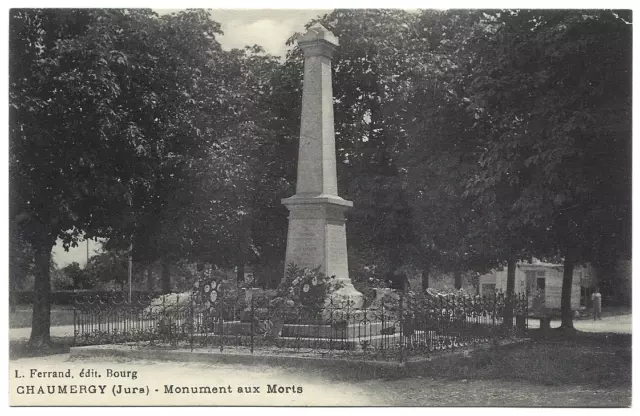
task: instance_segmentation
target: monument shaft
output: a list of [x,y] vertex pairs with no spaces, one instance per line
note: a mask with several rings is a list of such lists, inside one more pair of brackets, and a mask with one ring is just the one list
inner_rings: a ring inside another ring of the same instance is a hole
[[357,305],[362,303],[362,295],[354,289],[349,278],[348,269],[345,218],[344,213],[353,203],[338,196],[336,164],[331,66],[332,54],[338,44],[338,39],[330,32],[318,25],[313,27],[299,39],[298,43],[305,55],[304,78],[296,194],[282,201],[290,211],[285,264],[294,264],[299,267],[319,268],[322,272],[342,282],[345,287],[339,291],[339,296],[348,297]]
[[332,92],[331,61],[328,57],[320,55],[305,57],[304,74],[304,82],[302,106],[297,182],[296,195],[315,194],[338,195],[337,188],[335,144]]

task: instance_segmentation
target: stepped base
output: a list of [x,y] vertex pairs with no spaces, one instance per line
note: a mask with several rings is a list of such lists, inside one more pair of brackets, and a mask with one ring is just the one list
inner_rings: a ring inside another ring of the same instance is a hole
[[[395,321],[380,322],[367,321],[366,316],[363,315],[363,321],[359,323],[348,324],[339,322],[332,324],[283,324],[280,337],[325,338],[343,339],[364,338],[394,332]],[[221,332],[225,335],[250,335],[253,330],[254,335],[271,326],[265,322],[256,323],[252,324],[248,322],[234,321],[225,321],[222,325],[222,331],[220,331],[220,324],[216,322],[211,324],[209,328],[211,334],[217,335]]]
[[[358,309],[362,307],[364,303],[364,297],[361,292],[357,291],[349,279],[338,279],[338,281],[344,285],[343,287],[330,293],[326,301],[327,307],[331,304],[336,305],[342,305],[348,302],[350,303],[349,307],[352,309]],[[325,318],[328,318],[325,313]]]

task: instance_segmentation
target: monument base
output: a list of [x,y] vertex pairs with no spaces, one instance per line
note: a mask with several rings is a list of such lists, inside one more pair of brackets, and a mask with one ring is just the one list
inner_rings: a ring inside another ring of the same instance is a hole
[[325,301],[326,305],[331,305],[334,307],[337,305],[347,305],[347,300],[349,303],[349,309],[359,309],[363,306],[364,300],[364,296],[361,292],[357,291],[349,279],[341,280],[343,287],[331,292]]
[[351,309],[362,307],[364,300],[363,295],[355,289],[349,278],[346,233],[344,212],[352,206],[351,202],[334,195],[295,195],[282,201],[290,211],[286,258],[286,265],[293,264],[299,267],[315,268],[319,266],[321,272],[328,276],[335,276],[337,282],[341,283],[342,287],[331,292],[325,301],[328,307],[332,301],[334,306],[343,304],[349,299]]

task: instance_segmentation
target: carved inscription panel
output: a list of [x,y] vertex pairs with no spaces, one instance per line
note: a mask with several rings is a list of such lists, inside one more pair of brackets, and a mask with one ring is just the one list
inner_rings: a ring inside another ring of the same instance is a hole
[[293,263],[300,267],[305,267],[314,268],[319,266],[324,267],[324,220],[320,219],[290,219],[288,234],[286,261],[287,265]]
[[327,275],[334,275],[338,278],[348,278],[348,267],[346,239],[346,233],[344,223],[330,222],[326,226],[326,238],[327,268]]

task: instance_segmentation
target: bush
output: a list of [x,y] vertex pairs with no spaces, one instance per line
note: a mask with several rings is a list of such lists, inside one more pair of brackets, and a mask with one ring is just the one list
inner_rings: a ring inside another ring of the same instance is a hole
[[56,270],[51,273],[51,290],[74,290],[74,280],[66,273],[62,270]]

